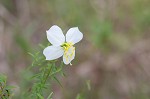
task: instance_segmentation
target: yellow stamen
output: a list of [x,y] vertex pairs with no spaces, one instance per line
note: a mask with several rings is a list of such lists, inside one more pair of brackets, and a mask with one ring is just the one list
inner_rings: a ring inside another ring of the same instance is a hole
[[[65,43],[60,46],[63,47],[64,51],[64,56],[67,62],[68,62],[71,57],[73,56],[75,49],[75,47],[73,47],[73,43],[69,42]],[[70,62],[70,64],[71,64],[71,63]]]

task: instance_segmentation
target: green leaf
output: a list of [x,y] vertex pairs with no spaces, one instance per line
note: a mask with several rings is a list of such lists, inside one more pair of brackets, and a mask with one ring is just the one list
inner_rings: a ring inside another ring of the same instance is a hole
[[56,82],[63,88],[63,87],[59,80],[54,76],[55,77],[53,77]]
[[33,75],[31,78],[31,79],[36,78],[41,76],[41,73],[40,73]]
[[41,44],[38,45],[43,49],[45,48],[45,46]]
[[32,56],[34,58],[36,57],[31,53],[29,51],[28,54]]
[[51,73],[51,75],[50,76],[55,74],[61,71],[62,70],[61,66],[60,68],[57,69],[56,67],[53,71],[55,72]]
[[66,77],[66,75],[62,70],[61,75],[64,77]]
[[10,90],[8,89],[13,89],[17,87],[13,86],[6,86],[6,89]]
[[41,94],[37,93],[37,95],[40,99],[44,99],[44,98]]
[[53,92],[51,92],[49,96],[48,95],[47,99],[52,99],[51,96],[52,98]]
[[81,95],[79,93],[76,98],[77,99],[82,99]]
[[7,78],[5,75],[1,74],[0,75],[0,82],[5,82]]
[[90,82],[91,84],[90,80],[87,80],[86,83],[88,90],[91,90],[91,85]]

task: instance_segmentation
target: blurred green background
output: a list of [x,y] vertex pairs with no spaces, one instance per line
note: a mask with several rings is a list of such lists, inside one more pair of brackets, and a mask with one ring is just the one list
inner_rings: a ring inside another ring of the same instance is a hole
[[[28,52],[32,52],[34,49],[38,49],[38,44],[48,44],[45,31],[55,24],[61,27],[65,34],[69,28],[73,27],[78,26],[80,30],[84,35],[84,39],[75,46],[77,46],[76,57],[74,61],[72,62],[73,66],[66,66],[65,70],[66,76],[65,78],[61,77],[59,78],[62,83],[64,87],[62,88],[56,83],[54,83],[53,91],[54,91],[53,99],[150,99],[150,29],[150,0],[0,0],[0,73],[4,73],[8,76],[9,84],[18,86],[16,94],[21,90],[20,86],[21,80],[24,76],[21,72],[25,69],[30,65],[32,60],[30,55],[28,55]],[[87,82],[90,82],[91,89],[89,91],[87,87]]]

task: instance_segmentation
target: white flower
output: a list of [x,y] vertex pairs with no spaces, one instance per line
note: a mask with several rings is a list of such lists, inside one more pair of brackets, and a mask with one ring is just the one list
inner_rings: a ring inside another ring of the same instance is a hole
[[48,46],[48,47],[44,49],[43,53],[46,58],[46,60],[53,60],[58,58],[62,56],[63,56],[63,61],[65,64],[69,64],[70,63],[71,65],[71,61],[74,59],[75,55],[75,47],[73,46],[74,44],[79,42],[83,37],[83,34],[79,31],[78,27],[74,27],[69,29],[66,34],[66,35],[65,37],[61,29],[61,28],[55,25],[53,26],[47,31],[46,30],[47,34],[47,38],[48,40],[52,45],[53,46]]

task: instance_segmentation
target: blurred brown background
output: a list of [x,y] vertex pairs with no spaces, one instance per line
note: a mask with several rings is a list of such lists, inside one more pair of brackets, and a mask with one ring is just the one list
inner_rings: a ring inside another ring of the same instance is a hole
[[[77,44],[76,58],[73,62],[73,66],[66,66],[65,70],[66,76],[65,78],[61,77],[59,78],[65,88],[61,88],[56,82],[53,89],[54,93],[54,99],[76,99],[76,95],[80,95],[80,99],[150,99],[150,0],[0,0],[0,73],[8,74],[8,79],[10,84],[19,86],[21,75],[20,74],[22,70],[28,67],[31,63],[31,57],[27,53],[33,49],[37,49],[39,44],[46,44],[47,42],[46,35],[45,31],[55,24],[61,27],[65,34],[70,27],[78,26],[80,30],[84,34],[84,38],[81,43]],[[86,81],[90,82],[91,89],[89,91],[87,87]]]

